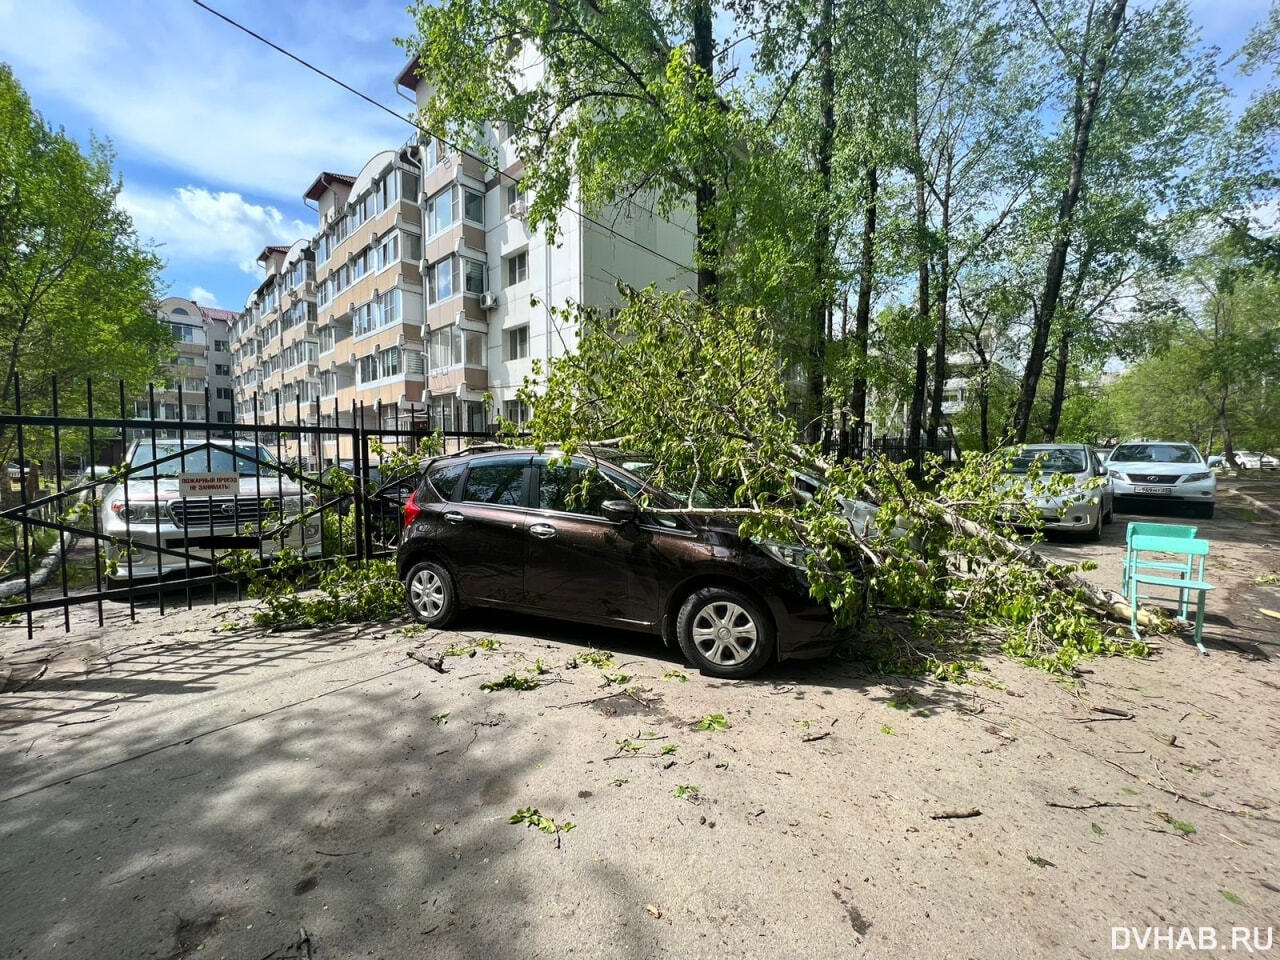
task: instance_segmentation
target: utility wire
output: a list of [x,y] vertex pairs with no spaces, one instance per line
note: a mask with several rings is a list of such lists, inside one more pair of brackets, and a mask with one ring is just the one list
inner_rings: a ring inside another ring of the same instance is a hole
[[[281,54],[382,111],[412,126],[421,134],[435,138],[460,155],[464,153],[460,146],[426,128],[413,118],[407,117],[321,68],[281,46],[231,17],[215,9],[201,0],[191,0],[195,5]],[[633,238],[620,233],[601,221],[566,203],[565,209],[589,223],[600,228],[610,235],[628,242],[686,272],[696,274],[697,270]],[[498,169],[495,165],[486,163],[486,167],[494,171],[500,180],[505,179],[518,184],[519,179]]]

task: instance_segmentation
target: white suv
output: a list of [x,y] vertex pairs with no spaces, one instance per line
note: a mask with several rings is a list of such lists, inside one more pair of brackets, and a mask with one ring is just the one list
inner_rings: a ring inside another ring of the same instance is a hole
[[1111,453],[1107,465],[1117,500],[1174,502],[1188,504],[1203,518],[1213,517],[1216,492],[1216,478],[1210,466],[1194,445],[1188,443],[1170,442],[1132,441],[1118,445]]
[[[314,514],[289,524],[279,533],[271,534],[284,521],[315,510],[317,499],[281,472],[275,459],[264,446],[224,441],[184,442],[176,439],[133,443],[126,458],[128,473],[105,488],[100,513],[101,531],[114,539],[107,551],[109,585],[116,586],[130,579],[150,578],[194,568],[205,574],[216,556],[233,549],[249,549],[272,557],[287,547],[308,556],[321,554],[322,538],[320,519]],[[235,492],[183,497],[181,489],[184,474],[235,474]]]

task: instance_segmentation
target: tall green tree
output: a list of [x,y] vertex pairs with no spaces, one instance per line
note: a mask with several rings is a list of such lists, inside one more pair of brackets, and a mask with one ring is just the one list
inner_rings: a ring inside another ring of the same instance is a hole
[[[35,110],[9,67],[0,65],[0,410],[13,411],[20,386],[23,409],[47,411],[54,380],[62,381],[61,409],[71,413],[82,410],[84,377],[96,374],[122,379],[135,390],[158,375],[162,361],[169,356],[172,337],[151,312],[157,295],[160,260],[139,244],[129,217],[117,204],[120,183],[113,174],[109,148],[95,141],[86,154],[64,131],[52,129]],[[11,435],[0,432],[0,454],[8,455]]]
[[483,155],[483,124],[509,124],[524,171],[522,181],[531,192],[530,221],[554,229],[562,209],[571,202],[593,210],[624,200],[654,200],[663,214],[694,201],[697,292],[707,298],[715,297],[731,214],[719,201],[741,155],[741,127],[729,93],[717,79],[712,0],[638,0],[547,2],[543,0],[447,0],[437,5],[418,0],[412,8],[418,33],[401,41],[417,59],[431,89],[421,114],[426,128],[447,131],[464,148]]

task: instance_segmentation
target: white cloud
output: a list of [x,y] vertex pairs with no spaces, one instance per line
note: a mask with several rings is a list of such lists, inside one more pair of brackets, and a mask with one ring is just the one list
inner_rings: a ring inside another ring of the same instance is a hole
[[227,191],[214,192],[195,186],[180,187],[171,192],[135,190],[126,186],[120,196],[120,203],[131,216],[140,237],[156,244],[158,253],[163,259],[197,263],[232,263],[251,276],[259,277],[261,270],[254,260],[264,247],[275,244],[289,245],[298,238],[311,235],[315,227],[287,216],[274,206],[250,203],[240,193]]
[[[39,109],[53,101],[84,116],[97,134],[111,139],[125,155],[179,171],[181,180],[211,183],[295,203],[321,169],[355,174],[373,154],[406,141],[413,130],[190,3],[0,0],[0,60],[10,62]],[[392,36],[409,32],[412,25],[401,4],[370,0],[359,5],[317,0],[278,16],[258,2],[223,0],[230,15],[398,109],[408,107],[393,95],[393,78],[403,66],[403,53],[391,45]],[[363,25],[363,33],[351,34],[347,24]]]
[[189,299],[203,306],[217,308],[219,305],[216,295],[203,287],[197,285],[192,288],[189,294]]

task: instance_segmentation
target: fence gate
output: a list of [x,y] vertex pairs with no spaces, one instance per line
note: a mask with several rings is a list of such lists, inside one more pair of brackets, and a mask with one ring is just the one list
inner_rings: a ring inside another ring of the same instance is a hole
[[[41,412],[26,411],[16,382],[13,413],[0,414],[0,452],[5,456],[0,490],[0,616],[23,619],[32,637],[37,616],[60,610],[63,629],[70,632],[72,607],[94,605],[101,626],[105,602],[127,604],[132,619],[140,603],[155,604],[162,615],[168,605],[242,598],[242,571],[268,567],[285,550],[293,551],[305,566],[317,567],[342,558],[357,561],[392,555],[400,533],[403,504],[417,483],[417,462],[442,446],[448,451],[493,438],[487,433],[433,430],[426,414],[411,413],[407,422],[395,406],[295,404],[291,410],[254,403],[250,420],[209,420],[208,391],[194,399],[207,419],[184,418],[193,398],[178,387],[176,404],[158,404],[154,386],[143,400],[129,400],[122,382],[104,399],[91,381],[70,406],[54,384]],[[176,419],[155,416],[176,407]]]

